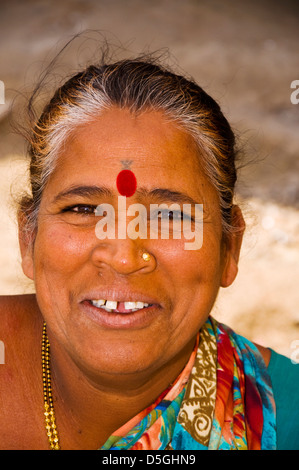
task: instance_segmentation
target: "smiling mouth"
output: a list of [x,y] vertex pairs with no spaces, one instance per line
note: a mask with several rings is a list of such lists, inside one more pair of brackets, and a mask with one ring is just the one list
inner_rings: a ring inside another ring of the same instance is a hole
[[106,311],[110,313],[130,313],[147,308],[152,306],[153,304],[146,303],[141,301],[118,301],[101,299],[97,300],[98,299],[88,301],[95,307]]

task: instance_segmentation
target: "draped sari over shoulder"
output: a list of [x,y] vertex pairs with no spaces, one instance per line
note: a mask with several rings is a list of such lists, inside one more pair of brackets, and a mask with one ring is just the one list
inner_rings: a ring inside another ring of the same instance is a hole
[[186,366],[172,386],[165,390],[151,406],[144,410],[111,435],[100,450],[250,450],[276,450],[276,426],[275,405],[270,378],[263,360],[258,350],[253,344],[210,316],[199,332],[194,349]]

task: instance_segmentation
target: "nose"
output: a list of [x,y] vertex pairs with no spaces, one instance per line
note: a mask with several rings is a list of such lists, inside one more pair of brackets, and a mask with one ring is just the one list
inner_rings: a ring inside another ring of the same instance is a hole
[[118,240],[100,241],[93,250],[92,255],[92,261],[100,270],[111,269],[119,274],[126,275],[137,273],[144,274],[152,272],[156,267],[156,260],[154,256],[137,241],[128,238],[126,239]]

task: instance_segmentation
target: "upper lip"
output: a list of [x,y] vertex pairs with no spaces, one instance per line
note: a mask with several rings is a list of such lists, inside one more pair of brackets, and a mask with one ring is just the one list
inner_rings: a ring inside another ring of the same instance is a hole
[[111,300],[119,302],[136,302],[138,301],[150,304],[155,304],[160,305],[160,302],[156,299],[148,295],[141,292],[128,290],[116,290],[110,289],[108,290],[97,290],[91,291],[85,294],[79,299],[79,303],[88,300],[101,300],[99,299],[107,300]]

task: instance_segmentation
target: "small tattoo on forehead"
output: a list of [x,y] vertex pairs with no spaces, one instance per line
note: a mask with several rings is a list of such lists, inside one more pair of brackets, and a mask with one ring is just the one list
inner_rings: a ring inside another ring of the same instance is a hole
[[123,167],[123,169],[127,169],[129,170],[133,162],[133,160],[121,160],[121,163]]
[[134,174],[131,170],[130,167],[133,162],[132,160],[121,160],[121,161],[123,168],[119,173],[117,176],[116,183],[118,191],[122,196],[130,197],[131,196],[135,193],[137,187],[137,183],[136,178]]

